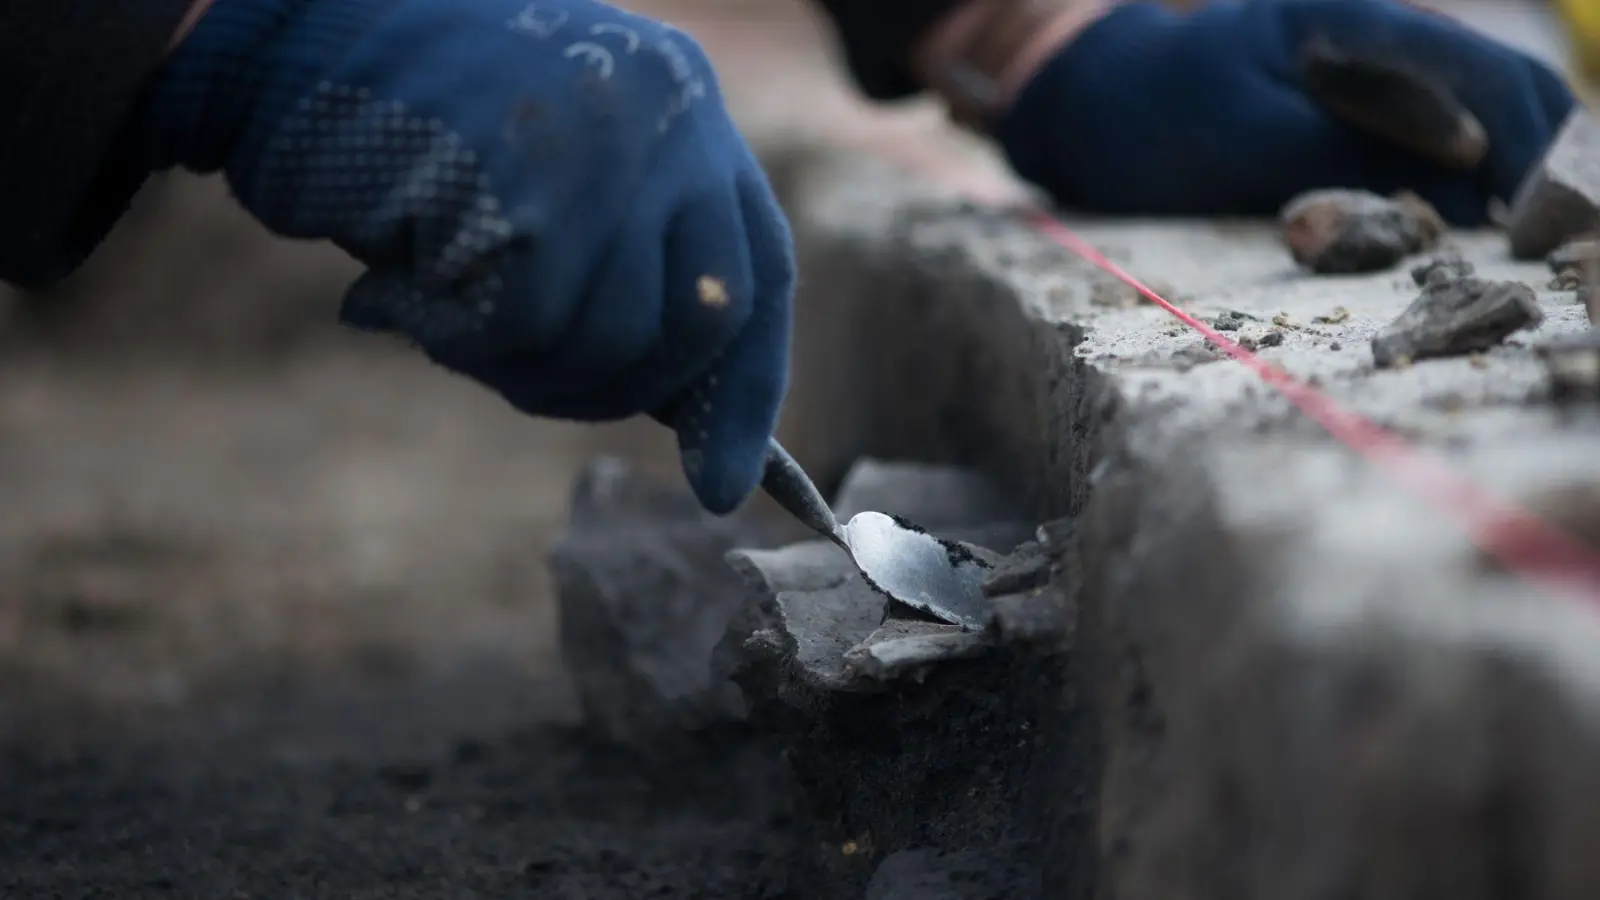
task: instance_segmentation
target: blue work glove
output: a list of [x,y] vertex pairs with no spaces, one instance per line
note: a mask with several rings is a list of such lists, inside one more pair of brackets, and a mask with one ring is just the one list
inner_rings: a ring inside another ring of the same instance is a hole
[[[1575,105],[1561,77],[1541,63],[1447,18],[1392,0],[1230,0],[1183,13],[1143,0],[1112,9],[1051,58],[1022,89],[994,130],[1018,174],[1044,188],[1064,205],[1117,214],[1182,215],[1272,215],[1303,190],[1328,187],[1362,188],[1385,194],[1408,188],[1430,201],[1447,220],[1467,227],[1485,222],[1490,197],[1508,201]],[[1302,55],[1315,41],[1351,57],[1401,65],[1447,86],[1483,126],[1489,150],[1474,172],[1453,171],[1350,123],[1313,97],[1303,76]]]
[[726,113],[712,68],[696,41],[667,25],[586,0],[217,0],[162,70],[145,98],[128,144],[149,172],[179,166],[201,172],[222,171],[243,206],[280,236],[330,239],[369,267],[342,302],[341,319],[356,327],[402,334],[442,366],[480,381],[529,415],[606,422],[649,411],[676,428],[687,477],[703,506],[719,514],[735,509],[757,486],[787,383],[794,263],[790,230],[761,168]]

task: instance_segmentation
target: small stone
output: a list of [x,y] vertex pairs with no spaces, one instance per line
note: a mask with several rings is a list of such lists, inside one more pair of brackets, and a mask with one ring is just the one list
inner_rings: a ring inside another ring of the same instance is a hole
[[1334,351],[1339,351],[1343,350],[1341,342],[1335,341],[1330,344],[1330,349]]
[[1255,317],[1243,312],[1230,310],[1222,313],[1213,320],[1212,327],[1219,331],[1237,331],[1247,323],[1260,320]]
[[1313,322],[1320,324],[1339,324],[1348,321],[1351,315],[1348,309],[1342,306],[1335,308],[1332,312],[1326,315],[1320,315],[1313,318]]
[[1446,229],[1442,219],[1423,199],[1403,192],[1390,199],[1369,192],[1339,189],[1309,191],[1288,203],[1281,216],[1284,240],[1298,264],[1317,274],[1348,274],[1380,271],[1392,267],[1407,255],[1423,251],[1434,245]]
[[1432,258],[1412,268],[1410,274],[1417,287],[1424,287],[1432,283],[1444,283],[1473,275],[1475,271],[1474,265],[1457,254],[1446,253]]
[[1010,555],[996,565],[983,584],[984,593],[990,597],[1030,590],[1042,586],[1050,579],[1050,561],[1036,541],[1029,541],[1020,546]]
[[987,651],[992,644],[985,634],[965,630],[955,625],[902,619],[888,621],[857,645],[844,652],[843,659],[851,672],[874,681],[883,682],[906,676],[917,678],[933,666],[945,661],[975,657]]
[[1398,367],[1420,359],[1461,354],[1494,346],[1517,330],[1537,327],[1544,319],[1532,288],[1516,282],[1490,282],[1473,276],[1442,283],[1430,283],[1403,313],[1371,341],[1374,360],[1379,367]]
[[1280,329],[1273,329],[1262,336],[1259,342],[1259,346],[1266,347],[1278,346],[1283,344],[1285,336],[1285,332]]

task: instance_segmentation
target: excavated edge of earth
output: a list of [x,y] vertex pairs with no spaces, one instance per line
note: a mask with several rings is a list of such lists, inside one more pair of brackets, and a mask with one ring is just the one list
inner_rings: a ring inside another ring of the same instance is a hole
[[[956,463],[984,470],[1032,499],[1036,520],[1073,517],[1083,564],[1072,689],[1093,698],[1101,757],[1095,804],[1096,886],[1081,885],[1083,866],[1044,877],[1046,896],[1226,898],[1600,896],[1600,804],[1600,611],[1547,595],[1482,560],[1458,525],[1337,444],[1240,365],[1208,350],[1201,337],[1039,234],[1003,216],[941,198],[927,185],[857,156],[808,152],[772,162],[795,229],[803,277],[798,300],[795,381],[782,437],[829,489],[859,455]],[[1373,276],[1317,277],[1297,272],[1270,223],[1068,221],[1113,260],[1205,320],[1238,312],[1236,337],[1267,338],[1260,353],[1354,409],[1439,453],[1480,484],[1592,537],[1600,514],[1600,426],[1594,411],[1555,405],[1536,345],[1588,326],[1572,292],[1547,291],[1545,266],[1512,261],[1502,235],[1472,232],[1447,238],[1486,278],[1519,280],[1536,289],[1545,321],[1485,353],[1375,370],[1369,340],[1418,294],[1405,265]]]

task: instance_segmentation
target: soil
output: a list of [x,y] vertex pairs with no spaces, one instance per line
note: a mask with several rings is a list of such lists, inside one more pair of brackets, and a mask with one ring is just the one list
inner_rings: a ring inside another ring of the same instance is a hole
[[[781,898],[785,813],[778,755],[738,732],[704,735],[680,758],[639,758],[586,736],[560,658],[546,550],[564,521],[572,476],[596,452],[620,452],[648,474],[678,478],[670,435],[650,422],[602,429],[533,421],[390,341],[347,334],[327,324],[351,269],[322,249],[267,240],[220,203],[221,191],[186,184],[144,206],[49,315],[0,316],[0,711],[0,898],[585,898]],[[293,271],[274,283],[226,274]]]
[[[580,729],[555,721],[529,721],[480,739],[475,729],[441,730],[429,736],[451,741],[447,750],[406,756],[363,734],[381,697],[352,695],[340,704],[225,735],[189,733],[189,740],[106,740],[68,754],[12,749],[0,767],[0,895],[10,897],[227,898],[478,898],[775,900],[784,896],[786,815],[781,806],[777,758],[738,735],[707,736],[692,759],[640,759],[588,740]],[[294,754],[285,745],[298,727],[314,745],[335,734],[366,747],[327,754]],[[515,679],[502,672],[499,684],[485,678],[457,702],[472,702],[478,691],[516,690]],[[450,691],[435,690],[434,703]]]

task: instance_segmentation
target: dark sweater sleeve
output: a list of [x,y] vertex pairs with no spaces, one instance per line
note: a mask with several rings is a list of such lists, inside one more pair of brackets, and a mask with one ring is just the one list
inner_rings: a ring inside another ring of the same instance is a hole
[[112,149],[145,80],[158,65],[191,0],[0,0],[0,193],[0,280],[28,287],[41,286],[70,272],[92,251],[124,211],[144,176],[119,163]]
[[957,5],[961,0],[817,0],[836,26],[846,62],[855,81],[865,95],[876,100],[900,99],[920,92],[905,63],[909,49],[916,39],[943,14]]

